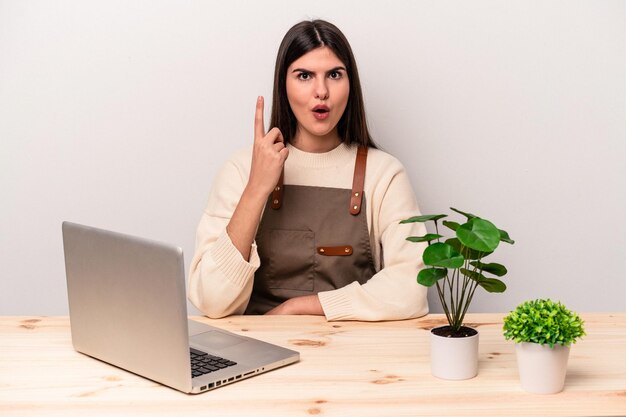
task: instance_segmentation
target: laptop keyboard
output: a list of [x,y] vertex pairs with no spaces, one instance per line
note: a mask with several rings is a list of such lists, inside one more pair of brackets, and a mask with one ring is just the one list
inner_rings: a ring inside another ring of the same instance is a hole
[[208,354],[193,348],[190,348],[192,378],[194,378],[206,374],[224,369],[228,367],[236,365],[237,363],[227,359]]

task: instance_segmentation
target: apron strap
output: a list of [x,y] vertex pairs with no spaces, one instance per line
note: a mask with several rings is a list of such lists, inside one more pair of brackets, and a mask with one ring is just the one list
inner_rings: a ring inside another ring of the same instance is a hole
[[283,169],[280,176],[279,180],[275,188],[272,193],[272,201],[271,208],[275,210],[276,210],[280,209],[282,202],[284,174],[284,169]]
[[[352,215],[358,215],[361,209],[364,185],[368,146],[359,146],[356,158],[350,205],[349,210]],[[271,208],[275,210],[280,209],[282,202],[284,175],[284,170],[283,170],[276,186],[272,193],[272,199]]]
[[356,158],[350,205],[349,210],[351,215],[358,215],[361,209],[364,186],[365,175],[368,147],[360,145],[358,149]]

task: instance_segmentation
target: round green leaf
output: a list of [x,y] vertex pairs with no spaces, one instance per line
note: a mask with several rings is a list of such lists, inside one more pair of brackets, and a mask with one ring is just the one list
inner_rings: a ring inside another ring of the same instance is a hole
[[462,245],[460,241],[456,238],[450,238],[444,242],[450,245],[463,255],[465,259],[473,260],[477,259],[481,259],[487,256],[493,252],[482,252],[471,249]]
[[452,207],[450,207],[451,210],[463,215],[464,216],[469,220],[474,218],[478,218],[479,217],[475,215],[470,213],[467,213]]
[[406,238],[407,241],[419,243],[420,242],[429,242],[437,239],[443,237],[442,235],[436,234],[427,234],[423,236],[411,236]]
[[460,225],[459,223],[451,221],[442,221],[443,225],[454,231],[456,231]]
[[460,271],[462,274],[475,281],[479,282],[483,280],[488,279],[485,276],[477,272],[469,270],[465,268],[461,268]]
[[424,215],[411,217],[411,218],[400,221],[400,224],[412,223],[419,222],[424,223],[422,222],[432,221],[436,221],[442,218],[446,217],[448,216],[444,214],[441,214],[437,215]]
[[474,218],[462,225],[457,229],[456,234],[459,240],[463,245],[475,250],[483,252],[493,252],[499,244],[500,238],[499,230],[490,222],[486,220],[478,218]]
[[471,271],[461,267],[460,272],[464,275],[475,281],[482,287],[487,291],[491,293],[500,293],[506,291],[506,285],[501,281],[497,279],[491,278],[487,278],[483,275],[474,271]]
[[417,280],[418,283],[425,286],[430,287],[435,284],[435,282],[442,278],[444,278],[447,274],[447,270],[444,268],[427,268],[423,269],[418,273]]
[[485,272],[488,272],[495,275],[499,277],[506,275],[508,271],[505,266],[497,263],[488,263],[486,264],[479,261],[474,261],[469,264]]
[[458,268],[462,266],[465,258],[455,249],[451,246],[445,243],[434,243],[426,248],[423,254],[423,260],[426,265],[448,268]]
[[506,242],[507,243],[512,244],[516,243],[511,239],[507,232],[503,230],[499,230],[500,236],[500,241]]
[[501,281],[497,279],[493,278],[484,278],[477,283],[487,291],[491,293],[503,293],[506,289],[506,285]]

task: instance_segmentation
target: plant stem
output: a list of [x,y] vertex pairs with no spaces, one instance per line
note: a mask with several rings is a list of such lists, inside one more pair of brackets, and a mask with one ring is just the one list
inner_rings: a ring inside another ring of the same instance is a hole
[[452,320],[450,323],[453,327],[456,320],[457,314],[458,314],[455,299],[455,294],[454,290],[456,281],[455,273],[458,271],[454,270],[453,270],[451,279],[449,280],[450,296],[450,304]]
[[451,323],[451,319],[449,311],[445,301],[445,285],[443,291],[443,293],[441,287],[438,282],[436,282],[438,295],[439,295],[440,301],[446,315],[448,322]]
[[[463,320],[471,302],[473,298],[474,294],[475,291],[479,284],[479,280],[473,280],[471,284],[469,294],[461,315],[461,319]],[[482,268],[474,267],[472,272],[477,272],[480,276],[482,273]],[[477,260],[479,264],[481,263],[482,259],[482,253],[479,252],[479,255]]]
[[463,312],[462,311],[462,315],[461,320],[463,320],[470,304],[471,304],[476,287],[477,289],[478,284],[477,282],[473,282],[470,290],[470,294],[467,302]]
[[[464,285],[461,292],[461,296],[459,298],[459,289],[460,285],[457,285],[457,312],[460,312],[462,308],[462,302],[465,288]],[[461,274],[459,269],[457,269],[457,279],[460,280],[460,276]],[[465,260],[465,264],[467,264],[467,260]],[[458,314],[456,318],[458,319]]]
[[[465,284],[464,285],[459,296],[459,288],[461,287],[460,280],[460,269],[456,269],[455,272],[457,273],[456,277],[457,283],[456,293],[455,308],[456,313],[454,318],[455,320],[455,325],[454,325],[456,329],[460,328],[461,324],[459,321],[460,315],[462,311],[463,301],[465,293]],[[465,262],[467,265],[467,260]],[[463,282],[465,283],[465,278]]]
[[[465,299],[462,310],[460,314],[460,318],[461,322],[463,321],[470,304],[473,297],[474,292],[478,282],[468,277],[465,277],[464,288],[464,293]],[[470,265],[468,260],[466,264],[466,269],[470,270],[469,269]],[[476,272],[476,268],[475,266],[471,272]],[[469,284],[469,290],[467,293],[467,287]]]

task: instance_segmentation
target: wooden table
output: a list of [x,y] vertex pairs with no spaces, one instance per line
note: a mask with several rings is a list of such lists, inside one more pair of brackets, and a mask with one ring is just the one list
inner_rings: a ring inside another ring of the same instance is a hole
[[480,330],[479,376],[468,381],[445,381],[431,377],[429,365],[429,329],[444,322],[440,314],[415,320],[377,323],[351,322],[326,322],[323,318],[306,316],[238,316],[220,320],[194,319],[300,351],[301,362],[217,390],[197,395],[187,395],[75,352],[72,348],[68,317],[0,317],[0,416],[164,416],[359,416],[414,416],[418,415],[483,416],[622,416],[626,415],[626,313],[582,314],[588,335],[572,347],[565,390],[557,395],[532,395],[520,389],[513,344],[504,340],[501,329],[503,314],[469,314],[466,321]]

